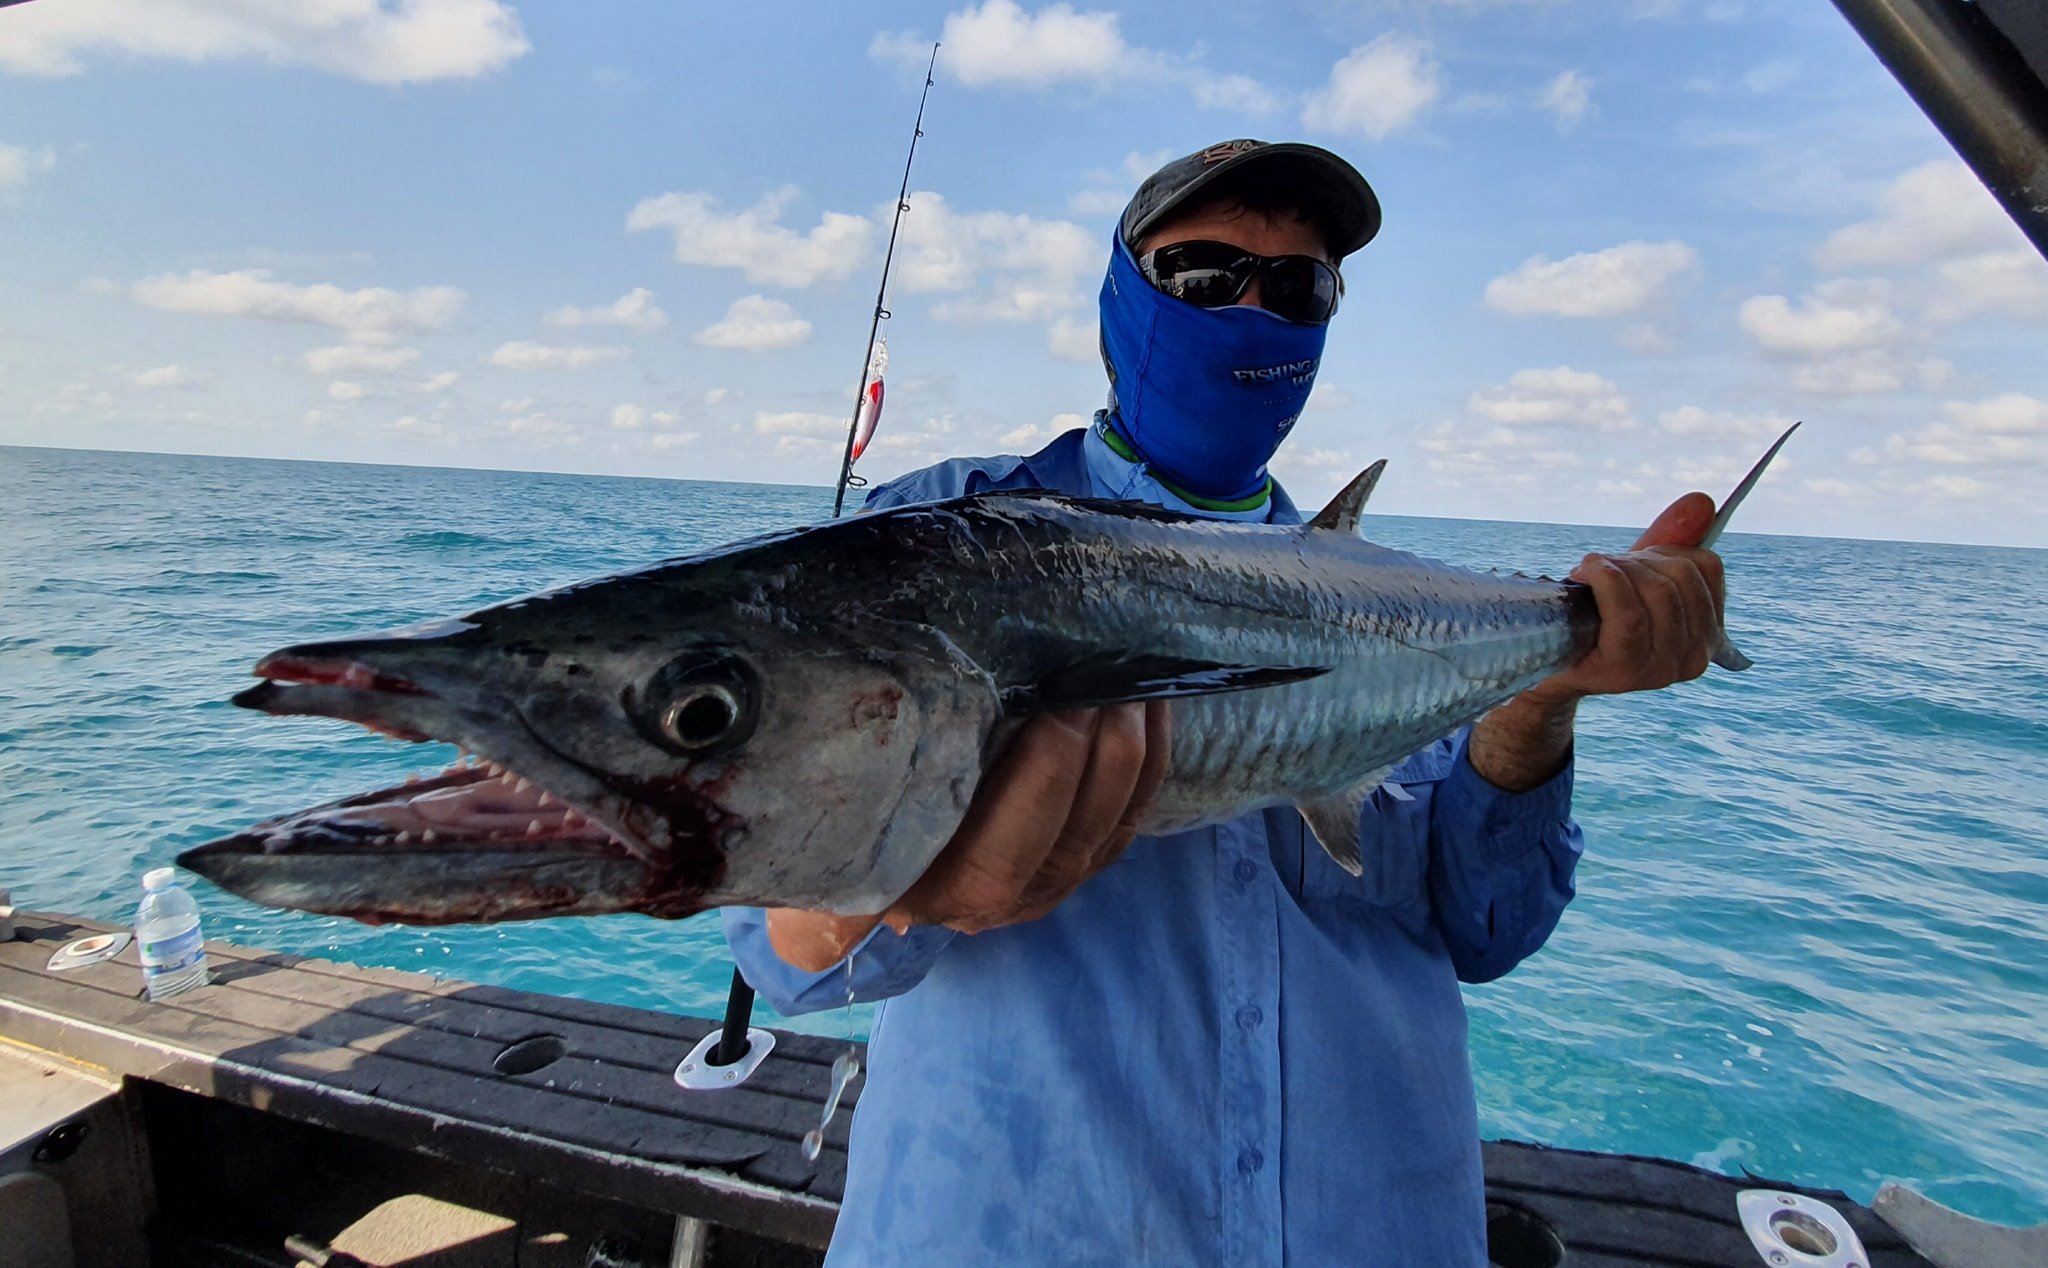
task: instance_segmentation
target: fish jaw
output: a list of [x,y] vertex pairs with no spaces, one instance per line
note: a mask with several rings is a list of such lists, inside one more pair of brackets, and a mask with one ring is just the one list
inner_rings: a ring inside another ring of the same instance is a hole
[[412,637],[304,645],[272,653],[255,668],[266,681],[235,696],[234,703],[269,714],[335,717],[403,741],[443,740],[465,749],[464,761],[433,775],[282,816],[184,853],[178,863],[231,891],[261,904],[347,916],[369,923],[449,924],[633,911],[673,919],[705,910],[724,870],[720,840],[736,826],[710,799],[694,795],[686,779],[664,781],[668,812],[656,826],[614,782],[552,748],[527,724],[517,703],[459,675],[440,674]]

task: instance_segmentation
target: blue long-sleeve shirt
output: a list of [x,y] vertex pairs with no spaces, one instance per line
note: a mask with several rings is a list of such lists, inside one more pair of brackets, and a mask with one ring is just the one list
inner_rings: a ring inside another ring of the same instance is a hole
[[[1467,762],[1463,732],[1406,759],[1371,800],[1359,825],[1365,875],[1353,879],[1326,856],[1294,810],[1275,809],[1171,837],[1143,837],[1042,920],[969,936],[934,927],[872,934],[853,957],[856,994],[886,1001],[872,1025],[866,1083],[852,1130],[848,1183],[828,1265],[1331,1264],[1484,1268],[1483,1183],[1460,983],[1499,977],[1542,944],[1570,898],[1581,836],[1569,818],[1571,771],[1519,795],[1493,788]],[[998,488],[1047,487],[1089,496],[1136,497],[1189,509],[1089,431],[1069,433],[1033,456],[951,461],[876,489],[868,504],[891,505]],[[748,981],[785,1014],[843,1005],[847,972],[799,973],[775,956],[757,910],[726,909],[725,931]],[[1299,516],[1276,485],[1273,500],[1248,517],[1298,523]]]

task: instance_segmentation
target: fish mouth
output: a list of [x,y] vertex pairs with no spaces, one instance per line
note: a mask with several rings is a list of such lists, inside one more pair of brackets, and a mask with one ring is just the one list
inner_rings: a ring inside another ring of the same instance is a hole
[[177,863],[254,902],[349,917],[370,923],[451,924],[647,909],[646,893],[659,876],[652,850],[607,823],[610,797],[589,771],[542,743],[514,708],[458,707],[417,682],[324,648],[288,649],[261,660],[254,671],[266,681],[237,695],[233,703],[267,713],[336,717],[405,741],[445,740],[464,750],[457,762],[440,771],[273,819],[180,854]]

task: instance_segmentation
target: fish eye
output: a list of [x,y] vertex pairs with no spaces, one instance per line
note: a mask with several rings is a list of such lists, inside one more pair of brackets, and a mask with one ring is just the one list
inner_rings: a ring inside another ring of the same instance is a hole
[[691,686],[664,711],[661,722],[662,732],[679,747],[695,751],[716,744],[738,721],[740,714],[739,704],[727,687],[714,681]]
[[670,662],[650,678],[640,698],[645,702],[641,725],[649,739],[676,753],[699,757],[744,743],[754,726],[758,700],[757,679],[751,667],[737,656],[721,651],[701,651]]

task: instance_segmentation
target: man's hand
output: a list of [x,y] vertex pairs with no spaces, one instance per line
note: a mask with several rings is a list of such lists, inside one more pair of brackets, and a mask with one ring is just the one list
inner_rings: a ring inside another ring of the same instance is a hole
[[1722,628],[1723,574],[1719,556],[1697,547],[1716,514],[1712,500],[1703,493],[1687,493],[1664,510],[1625,555],[1588,554],[1570,576],[1590,586],[1602,620],[1596,646],[1575,664],[1492,711],[1475,726],[1467,754],[1477,772],[1498,787],[1514,792],[1533,788],[1558,773],[1570,751],[1576,703],[1585,696],[1657,689],[1702,675]]
[[771,909],[767,918],[771,943],[783,960],[805,971],[821,971],[838,962],[879,923],[886,922],[900,933],[917,924],[943,925],[968,933],[1039,919],[1128,847],[1165,778],[1170,752],[1170,707],[1162,700],[1039,716],[1024,724],[1006,754],[983,779],[959,829],[928,870],[886,913],[851,918],[791,909]]

